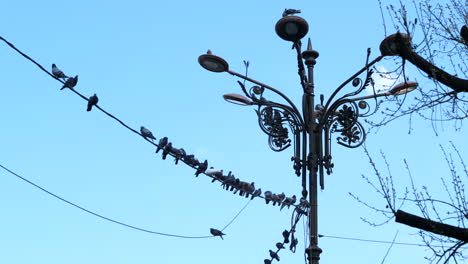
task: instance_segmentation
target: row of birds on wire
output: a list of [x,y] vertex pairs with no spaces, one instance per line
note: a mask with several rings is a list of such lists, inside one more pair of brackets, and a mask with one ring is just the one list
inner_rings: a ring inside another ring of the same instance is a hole
[[[224,189],[244,197],[252,199],[258,197],[265,199],[266,204],[279,205],[281,210],[285,207],[295,206],[297,211],[301,214],[306,214],[307,209],[310,208],[306,199],[301,198],[300,203],[296,206],[296,196],[286,197],[285,193],[277,194],[270,191],[265,191],[262,196],[262,192],[261,188],[256,188],[254,182],[249,183],[236,178],[230,170],[226,176],[223,169],[208,168],[208,160],[201,162],[192,154],[188,156],[184,148],[175,148],[166,136],[160,139],[155,152],[157,153],[162,151],[162,159],[165,160],[169,155],[175,158],[175,165],[180,161],[195,169],[195,175],[197,178],[200,174],[204,174],[212,178],[212,182],[219,181]],[[294,237],[295,224],[290,231],[286,230],[283,231],[283,242],[276,243],[276,251],[269,249],[270,259],[265,259],[264,264],[271,264],[273,260],[280,261],[278,252],[286,247],[283,245],[290,243],[289,249],[294,252],[298,243],[298,239]],[[74,77],[69,77],[62,72],[55,64],[52,64],[52,72],[53,76],[65,82],[60,90],[67,88],[72,89],[77,85],[78,79],[78,74]],[[140,126],[140,134],[144,139],[149,140],[154,144],[155,137],[151,131],[143,126]],[[96,94],[88,98],[87,111],[91,111],[93,106],[97,105],[99,100]],[[214,228],[210,228],[210,232],[212,236],[223,238],[224,233],[220,230]]]
[[[151,131],[143,126],[140,126],[140,135],[147,140],[151,140],[157,147],[156,152],[162,151],[162,159],[165,160],[168,155],[174,156],[176,165],[180,161],[195,169],[195,175],[197,178],[200,174],[204,174],[212,178],[212,182],[219,181],[224,189],[244,197],[252,199],[259,197],[265,199],[266,204],[279,205],[281,210],[285,207],[295,206],[297,200],[295,195],[288,197],[283,193],[278,194],[270,191],[265,191],[262,197],[262,192],[261,188],[256,188],[254,182],[249,183],[241,180],[233,175],[231,171],[226,175],[225,175],[223,170],[214,169],[213,167],[208,167],[208,161],[201,162],[193,155],[187,155],[185,149],[174,147],[167,137],[164,137],[159,140],[159,144],[155,144],[154,141],[156,138]],[[78,75],[71,77],[68,76],[54,64],[52,64],[52,73],[55,78],[64,81],[63,85],[60,90],[67,88],[74,89],[78,82]],[[88,98],[87,111],[91,111],[93,106],[97,105],[99,100],[96,94]],[[301,198],[301,205],[308,202]]]
[[[192,154],[188,156],[184,148],[175,148],[166,136],[160,139],[156,149],[156,153],[162,151],[162,159],[165,160],[169,154],[175,158],[175,165],[180,161],[195,169],[195,175],[197,178],[200,174],[204,174],[212,178],[212,182],[219,181],[224,189],[230,191],[243,197],[253,199],[256,197],[261,197],[265,199],[266,203],[280,206],[280,210],[286,207],[294,206],[296,202],[296,196],[286,197],[285,193],[278,194],[267,191],[264,192],[262,197],[262,192],[261,188],[256,188],[254,182],[249,183],[241,180],[233,175],[230,170],[226,175],[222,169],[216,169],[212,167],[208,167],[208,160],[201,162]],[[144,138],[152,141],[156,139],[150,130],[142,126],[140,129],[141,134]]]

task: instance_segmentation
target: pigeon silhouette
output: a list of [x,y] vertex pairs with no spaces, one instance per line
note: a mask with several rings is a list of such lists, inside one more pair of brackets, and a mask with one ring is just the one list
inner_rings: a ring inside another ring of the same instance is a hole
[[98,98],[96,94],[95,94],[88,99],[87,110],[88,112],[91,111],[93,106],[97,104],[99,99]]
[[148,138],[152,140],[152,141],[157,139],[153,136],[153,135],[151,131],[143,126],[141,126],[140,129],[141,135],[146,139]]
[[73,89],[76,85],[78,81],[78,75],[76,75],[76,76],[72,78],[68,78],[60,90],[62,90],[66,88]]
[[217,229],[211,228],[210,229],[210,233],[214,236],[218,236],[223,240],[224,240],[223,237],[223,235],[227,235],[225,234],[221,231]]
[[271,250],[269,250],[270,256],[271,257],[274,259],[277,259],[275,260],[280,261],[280,259],[277,253]]

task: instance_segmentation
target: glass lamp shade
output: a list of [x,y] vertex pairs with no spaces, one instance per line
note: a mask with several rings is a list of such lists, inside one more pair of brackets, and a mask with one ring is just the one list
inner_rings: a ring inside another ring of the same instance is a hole
[[201,66],[207,70],[214,72],[223,72],[228,71],[229,67],[228,63],[222,58],[215,55],[209,54],[204,54],[200,56],[199,55],[198,61]]
[[251,100],[246,97],[239,94],[235,94],[231,93],[232,94],[227,94],[223,95],[223,98],[227,101],[234,104],[243,105],[252,105],[253,103]]
[[390,94],[395,95],[400,95],[411,92],[417,88],[419,84],[417,82],[413,82],[407,81],[409,82],[403,82],[393,87],[389,92]]
[[285,40],[295,42],[303,38],[307,33],[309,28],[308,24],[305,19],[297,16],[285,16],[278,21],[275,27],[275,30],[279,37]]

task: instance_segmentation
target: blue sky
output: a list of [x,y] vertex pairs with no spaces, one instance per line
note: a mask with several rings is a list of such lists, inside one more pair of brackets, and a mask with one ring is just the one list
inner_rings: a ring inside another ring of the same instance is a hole
[[[343,81],[364,65],[367,47],[373,49],[372,58],[378,56],[378,45],[385,36],[377,1],[342,2],[330,1],[291,1],[287,3],[243,0],[234,2],[211,1],[181,2],[139,1],[10,1],[2,4],[1,35],[47,68],[54,62],[69,75],[80,75],[76,89],[87,96],[98,93],[99,105],[137,130],[142,125],[152,130],[157,139],[167,135],[173,144],[218,168],[233,171],[236,176],[265,190],[300,195],[300,179],[295,176],[290,159],[291,149],[277,154],[268,148],[267,137],[259,129],[254,109],[228,104],[221,98],[224,93],[240,92],[234,76],[208,72],[199,66],[197,58],[209,49],[226,59],[234,71],[243,72],[243,60],[250,60],[249,76],[279,89],[299,104],[301,94],[294,53],[289,42],[282,41],[274,32],[274,26],[285,7],[302,9],[301,16],[308,20],[313,47],[320,53],[315,70],[316,91],[327,96]],[[163,160],[150,144],[98,111],[85,112],[86,102],[67,90],[59,91],[60,85],[2,42],[0,81],[0,116],[3,126],[0,132],[0,163],[52,192],[100,214],[139,227],[160,232],[192,236],[209,236],[209,228],[223,228],[248,201],[225,190],[205,176],[194,177],[192,169],[171,159]],[[282,231],[289,228],[292,210],[280,210],[256,198],[225,231],[225,239],[182,239],[158,236],[133,230],[102,220],[70,206],[2,171],[0,175],[0,236],[0,263],[183,263],[187,261],[209,263],[260,263],[282,238]],[[335,166],[333,175],[327,176],[325,190],[319,193],[319,233],[323,235],[391,241],[397,232],[398,242],[421,243],[415,230],[392,222],[380,227],[368,226],[359,217],[382,220],[379,215],[357,203],[347,193],[352,192],[378,206],[385,206],[384,202],[361,178],[362,174],[373,176],[372,169],[362,149],[346,149],[334,143],[332,147]],[[409,183],[403,160],[407,159],[416,183],[428,185],[437,197],[445,198],[439,179],[448,171],[437,144],[462,143],[462,131],[454,132],[450,125],[438,125],[439,136],[435,136],[430,122],[415,118],[412,125],[414,129],[409,135],[409,118],[403,118],[367,136],[366,146],[380,164],[379,151],[385,152],[395,178],[401,188]],[[322,250],[321,263],[349,262],[351,258],[363,264],[381,262],[389,245],[323,237],[318,241]],[[395,245],[384,263],[425,263],[429,250],[422,247]],[[303,263],[304,238],[302,226],[298,231],[299,243],[297,252],[280,251],[281,262]],[[432,85],[414,69],[410,77],[423,85]],[[391,66],[392,60],[382,62]]]

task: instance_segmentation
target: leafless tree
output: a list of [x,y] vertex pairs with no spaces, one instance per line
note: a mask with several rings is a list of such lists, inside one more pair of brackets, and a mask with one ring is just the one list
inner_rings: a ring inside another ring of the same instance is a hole
[[[385,155],[381,153],[382,158],[386,165],[387,172],[385,173],[380,170],[367,150],[365,150],[374,171],[374,176],[362,175],[363,179],[372,187],[375,192],[385,200],[385,208],[381,208],[377,205],[372,204],[359,198],[357,194],[349,193],[357,201],[381,215],[380,222],[363,218],[364,221],[374,226],[385,224],[392,220],[419,229],[418,234],[425,245],[431,249],[432,255],[428,257],[431,263],[447,263],[452,260],[456,263],[465,262],[468,258],[463,248],[468,242],[468,197],[464,186],[468,181],[468,170],[458,149],[452,144],[450,153],[440,146],[448,168],[448,175],[443,175],[440,180],[442,184],[437,187],[445,191],[445,197],[436,197],[431,193],[441,193],[436,188],[426,186],[418,187],[411,174],[408,163],[404,161],[410,183],[408,187],[402,189],[400,184],[396,184]],[[412,214],[402,210],[403,207],[412,209]]]
[[467,60],[468,56],[468,39],[464,39],[461,35],[466,34],[468,22],[467,0],[448,0],[444,1],[424,0],[414,0],[406,2],[400,0],[394,5],[378,0],[382,14],[382,18],[386,37],[391,43],[382,43],[380,49],[383,54],[391,56],[393,68],[387,72],[378,72],[383,76],[391,76],[391,73],[401,78],[407,79],[408,63],[416,66],[424,78],[420,83],[417,93],[413,92],[402,99],[395,99],[397,106],[383,109],[385,119],[370,124],[377,126],[384,125],[393,120],[402,116],[418,114],[417,115],[434,122],[445,121],[456,121],[451,123],[459,128],[463,120],[468,117],[468,94],[468,65]]
[[[449,121],[459,128],[463,120],[468,117],[468,65],[467,60],[468,56],[468,19],[467,0],[448,0],[444,1],[422,0],[405,3],[401,0],[395,5],[386,2],[386,7],[378,0],[381,9],[384,28],[386,37],[379,48],[383,56],[388,56],[393,67],[389,72],[377,72],[383,76],[391,76],[406,79],[409,65],[414,65],[423,76],[417,95],[408,95],[402,99],[394,99],[396,106],[383,109],[384,119],[370,124],[379,127],[397,118],[407,115],[411,116],[415,114],[432,122]],[[432,255],[428,258],[431,263],[447,263],[452,260],[456,263],[463,262],[468,259],[463,247],[468,243],[468,203],[465,185],[468,181],[468,170],[458,149],[452,144],[448,153],[441,145],[442,154],[448,166],[448,173],[440,178],[443,183],[439,186],[445,191],[446,197],[435,197],[434,193],[440,193],[433,187],[424,186],[418,187],[412,176],[406,160],[404,162],[410,182],[406,188],[399,184],[395,184],[389,165],[384,154],[380,153],[386,165],[386,175],[380,171],[369,153],[365,150],[376,177],[363,176],[363,178],[385,202],[385,208],[371,204],[354,194],[349,194],[358,201],[383,216],[380,222],[362,219],[373,225],[381,225],[393,220],[418,229],[418,233],[425,245],[431,249]],[[391,27],[393,31],[387,34],[387,30]],[[402,211],[402,207],[411,212]]]

